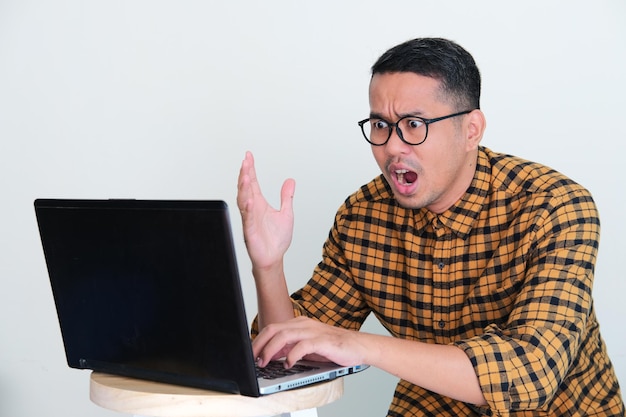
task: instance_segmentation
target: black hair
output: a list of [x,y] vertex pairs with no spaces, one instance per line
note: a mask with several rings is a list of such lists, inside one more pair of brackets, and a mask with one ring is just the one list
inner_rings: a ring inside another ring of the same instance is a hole
[[433,78],[441,82],[442,92],[455,103],[459,111],[476,109],[480,108],[480,100],[481,78],[478,68],[471,54],[454,42],[440,38],[417,38],[398,45],[385,52],[372,67],[372,75],[397,72],[411,72],[416,74]]

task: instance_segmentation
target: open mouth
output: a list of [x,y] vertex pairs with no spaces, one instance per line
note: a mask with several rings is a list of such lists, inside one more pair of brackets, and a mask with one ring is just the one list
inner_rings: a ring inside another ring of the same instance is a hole
[[403,185],[410,185],[414,183],[417,179],[417,173],[406,169],[400,169],[395,171],[396,176],[398,184]]

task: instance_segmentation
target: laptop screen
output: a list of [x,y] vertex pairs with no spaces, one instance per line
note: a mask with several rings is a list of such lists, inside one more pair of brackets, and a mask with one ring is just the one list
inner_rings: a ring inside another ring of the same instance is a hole
[[258,395],[247,326],[226,204],[220,201],[58,200],[36,200],[35,205],[45,255],[69,366],[188,385]]

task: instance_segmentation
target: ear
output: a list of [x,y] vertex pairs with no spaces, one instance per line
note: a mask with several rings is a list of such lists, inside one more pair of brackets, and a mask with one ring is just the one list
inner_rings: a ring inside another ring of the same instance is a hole
[[477,108],[470,113],[465,116],[465,123],[466,146],[468,151],[476,149],[482,139],[484,132],[486,128],[486,120],[484,115],[482,111]]

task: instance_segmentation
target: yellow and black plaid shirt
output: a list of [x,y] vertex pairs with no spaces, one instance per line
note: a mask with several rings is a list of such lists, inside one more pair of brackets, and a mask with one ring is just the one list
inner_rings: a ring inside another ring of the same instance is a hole
[[324,246],[323,258],[307,285],[293,296],[297,312],[349,329],[358,329],[371,311],[394,337],[425,342],[455,345],[464,350],[473,364],[488,406],[479,408],[428,391],[405,381],[399,381],[388,416],[465,416],[477,415],[528,416],[624,416],[624,408],[616,376],[600,335],[591,296],[600,225],[595,205],[588,191],[571,180],[544,166],[493,152],[481,147],[472,184],[460,201],[444,213],[437,215],[425,209],[414,210],[399,207],[382,175],[349,197],[337,213],[334,225]]

